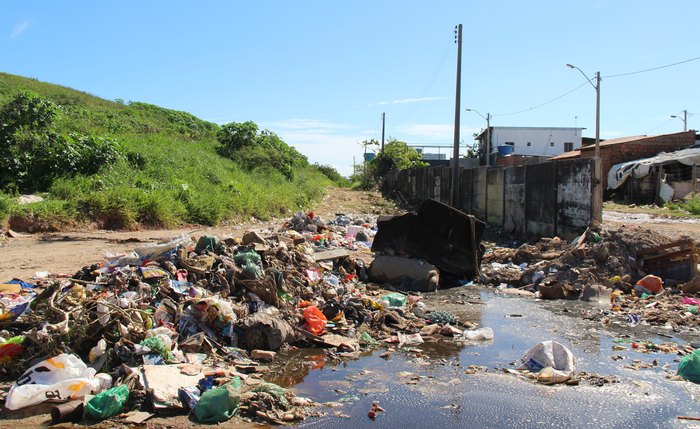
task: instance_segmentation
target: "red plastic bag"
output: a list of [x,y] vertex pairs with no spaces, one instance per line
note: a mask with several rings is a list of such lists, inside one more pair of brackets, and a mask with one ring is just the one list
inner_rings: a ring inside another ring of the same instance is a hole
[[659,277],[650,274],[646,276],[637,282],[636,285],[640,286],[654,294],[657,294],[663,290],[663,280]]
[[327,321],[327,319],[321,311],[315,306],[310,306],[305,308],[304,313],[304,318],[306,322],[308,331],[315,335],[320,335],[324,331]]

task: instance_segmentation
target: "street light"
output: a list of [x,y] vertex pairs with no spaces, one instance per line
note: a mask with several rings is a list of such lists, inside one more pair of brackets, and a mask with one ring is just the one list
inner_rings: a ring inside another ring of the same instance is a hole
[[481,113],[474,109],[466,109],[466,111],[477,113],[480,116],[487,121],[487,132],[486,155],[486,166],[490,165],[491,142],[490,119],[491,115],[487,112],[486,116],[482,115]]
[[669,117],[673,118],[677,118],[683,121],[684,125],[684,127],[683,131],[686,132],[687,130],[687,110],[683,110],[683,117],[681,117],[676,115],[672,115]]
[[600,138],[599,134],[600,128],[600,84],[601,80],[599,70],[595,75],[596,83],[594,84],[593,82],[581,69],[574,65],[570,64],[566,64],[567,67],[578,70],[594,88],[596,92],[596,114],[595,137],[594,172],[594,189],[593,208],[595,220],[602,222],[602,189],[601,170],[600,147]]

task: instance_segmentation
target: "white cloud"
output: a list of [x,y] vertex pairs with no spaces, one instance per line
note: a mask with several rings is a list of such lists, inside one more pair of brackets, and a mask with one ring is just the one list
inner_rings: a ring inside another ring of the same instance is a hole
[[381,101],[376,104],[378,105],[389,105],[402,104],[415,103],[435,101],[449,99],[449,97],[422,97],[420,98],[411,98],[401,99],[386,101]]
[[30,26],[30,22],[29,21],[25,21],[21,23],[14,26],[10,38],[14,39],[26,31]]

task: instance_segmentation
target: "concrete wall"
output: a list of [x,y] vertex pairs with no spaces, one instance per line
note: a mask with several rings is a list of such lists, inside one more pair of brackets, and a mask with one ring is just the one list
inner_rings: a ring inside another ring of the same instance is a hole
[[472,214],[481,220],[486,220],[487,198],[487,171],[490,167],[479,167],[472,170],[472,176],[471,199],[472,201],[470,214]]
[[505,168],[504,171],[504,218],[503,227],[505,232],[512,235],[517,236],[524,234],[527,229],[525,213],[526,187],[526,166]]
[[504,218],[504,169],[498,168],[491,168],[487,170],[486,181],[486,196],[487,202],[486,219],[488,223],[496,225],[502,225]]
[[527,232],[539,236],[550,237],[556,235],[556,191],[556,164],[552,163],[543,163],[534,168],[529,167],[526,171],[526,212]]
[[587,227],[590,221],[590,213],[592,213],[591,183],[590,179],[593,175],[593,164],[582,164],[575,161],[562,161],[557,163],[551,163],[556,166],[557,174],[556,193],[557,221],[557,234],[568,237],[574,235]]
[[[592,207],[592,183],[593,159],[577,159],[568,161],[551,162],[534,165],[504,168],[484,167],[461,170],[459,179],[460,189],[458,204],[461,210],[504,230],[514,236],[559,236],[568,240],[581,233],[593,218]],[[420,169],[393,171],[388,175],[383,185],[383,190],[388,196],[400,192],[404,199],[418,203],[430,198],[450,204],[451,190],[451,168],[427,167]]]

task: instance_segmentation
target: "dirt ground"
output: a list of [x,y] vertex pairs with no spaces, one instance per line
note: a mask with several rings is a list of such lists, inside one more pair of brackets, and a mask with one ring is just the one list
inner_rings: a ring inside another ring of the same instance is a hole
[[[39,272],[71,275],[84,266],[102,261],[105,254],[129,252],[141,244],[167,240],[183,233],[195,236],[211,234],[223,237],[241,237],[245,231],[278,228],[288,219],[280,218],[264,222],[253,219],[247,222],[213,228],[194,226],[165,230],[118,231],[94,230],[68,230],[56,233],[22,233],[20,237],[0,241],[0,280],[5,281],[14,278],[28,280]],[[331,189],[314,210],[323,220],[333,220],[337,213],[364,215],[394,214],[402,212],[396,205],[383,199],[378,192],[356,191],[345,189]],[[688,235],[700,243],[700,220],[670,218],[649,214],[606,211],[604,215],[604,224],[612,226],[632,226],[654,230],[675,239]]]
[[[117,231],[95,230],[68,230],[57,233],[42,233],[30,234],[22,233],[20,237],[0,241],[0,282],[17,278],[28,280],[39,272],[49,272],[55,274],[73,274],[82,267],[102,261],[106,252],[117,253],[130,252],[141,244],[152,242],[164,241],[184,233],[192,236],[215,235],[222,237],[240,237],[248,230],[261,230],[280,227],[288,218],[281,218],[264,222],[252,219],[248,222],[213,228],[196,226],[165,230]],[[398,209],[394,204],[383,199],[379,193],[344,189],[331,189],[314,210],[323,219],[327,221],[335,219],[335,214],[341,213],[349,215],[373,215],[397,213]]]

